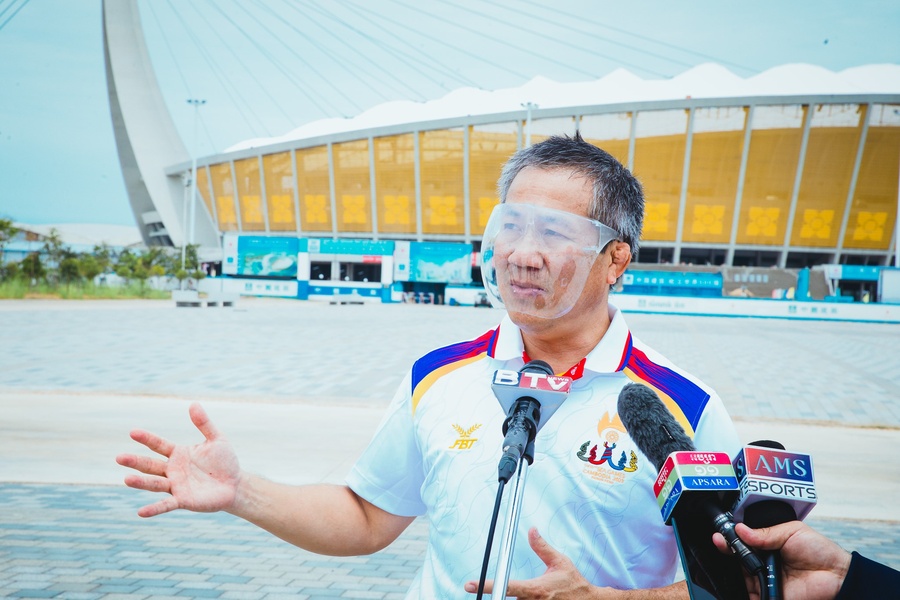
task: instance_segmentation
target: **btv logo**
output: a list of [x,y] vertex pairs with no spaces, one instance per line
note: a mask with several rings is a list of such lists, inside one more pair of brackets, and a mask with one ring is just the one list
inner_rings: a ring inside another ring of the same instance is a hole
[[496,370],[494,377],[493,384],[497,385],[515,387],[527,389],[552,391],[557,392],[568,392],[572,382],[572,378],[557,376],[549,376],[543,373],[529,372],[522,372],[510,370]]

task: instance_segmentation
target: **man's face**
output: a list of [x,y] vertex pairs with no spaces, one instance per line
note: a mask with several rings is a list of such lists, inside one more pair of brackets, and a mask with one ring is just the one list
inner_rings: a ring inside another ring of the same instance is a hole
[[586,219],[566,218],[570,215],[587,217],[593,194],[590,182],[568,169],[548,170],[528,167],[519,172],[508,191],[504,216],[494,244],[494,262],[500,296],[511,317],[519,325],[564,317],[579,319],[599,305],[604,307],[607,292],[605,261],[599,260],[596,248],[599,232]]

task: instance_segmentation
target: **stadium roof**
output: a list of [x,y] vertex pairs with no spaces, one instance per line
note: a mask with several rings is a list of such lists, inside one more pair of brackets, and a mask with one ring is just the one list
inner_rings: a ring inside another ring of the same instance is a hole
[[821,67],[805,64],[791,64],[775,67],[748,78],[742,78],[721,65],[708,63],[690,69],[670,79],[644,79],[624,69],[619,69],[595,81],[562,83],[538,76],[519,87],[490,91],[472,88],[459,88],[438,99],[426,102],[396,101],[380,104],[352,118],[334,118],[317,120],[303,125],[281,136],[246,140],[228,148],[225,153],[320,136],[379,127],[472,115],[485,115],[519,111],[527,103],[533,103],[542,109],[695,98],[741,98],[789,96],[900,94],[900,64],[867,65],[834,72]]
[[69,223],[55,224],[34,224],[14,223],[15,227],[21,231],[26,231],[45,237],[50,235],[51,230],[56,230],[64,244],[71,246],[84,247],[106,244],[113,247],[131,247],[138,246],[143,244],[140,232],[136,226],[100,224],[73,224]]

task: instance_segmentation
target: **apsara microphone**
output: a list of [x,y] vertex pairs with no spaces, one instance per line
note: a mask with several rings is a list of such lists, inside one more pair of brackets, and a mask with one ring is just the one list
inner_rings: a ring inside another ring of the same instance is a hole
[[663,519],[668,524],[674,525],[677,521],[676,535],[682,538],[689,534],[696,544],[713,548],[711,536],[713,531],[721,533],[749,573],[759,573],[765,567],[750,548],[743,543],[734,531],[734,522],[729,510],[738,494],[737,480],[728,453],[699,451],[654,391],[647,386],[632,383],[625,386],[620,393],[617,407],[619,416],[629,435],[641,451],[656,467],[658,474],[654,489]]

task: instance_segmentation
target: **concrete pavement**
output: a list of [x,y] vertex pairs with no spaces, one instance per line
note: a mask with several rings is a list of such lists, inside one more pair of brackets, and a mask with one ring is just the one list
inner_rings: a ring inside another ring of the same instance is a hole
[[[323,597],[400,598],[420,558],[428,525],[418,521],[390,548],[369,558],[326,558],[304,553],[226,515],[170,515],[144,522],[133,515],[147,495],[121,487],[124,470],[113,462],[114,455],[137,448],[126,436],[131,427],[146,428],[182,442],[200,438],[186,417],[189,400],[199,399],[237,447],[243,466],[273,479],[290,483],[339,482],[368,440],[405,370],[417,356],[438,345],[474,337],[496,324],[502,314],[492,309],[405,305],[334,306],[290,301],[242,299],[237,308],[174,308],[170,302],[0,301],[0,597],[116,598],[211,597],[232,598]],[[892,500],[900,489],[900,467],[891,459],[900,447],[900,327],[889,325],[627,315],[635,334],[715,387],[734,416],[743,440],[770,438],[813,455],[821,499],[809,521],[848,546],[900,568],[900,509]]]

